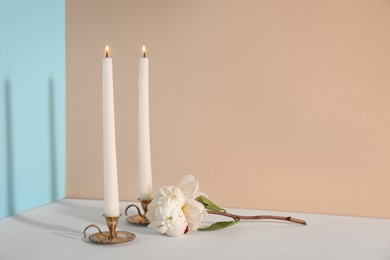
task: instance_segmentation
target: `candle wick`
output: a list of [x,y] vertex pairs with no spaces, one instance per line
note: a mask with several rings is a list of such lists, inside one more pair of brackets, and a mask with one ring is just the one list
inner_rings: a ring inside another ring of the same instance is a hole
[[146,58],[146,52],[144,52],[143,55],[144,58]]
[[106,58],[108,58],[108,52],[106,52],[105,55]]

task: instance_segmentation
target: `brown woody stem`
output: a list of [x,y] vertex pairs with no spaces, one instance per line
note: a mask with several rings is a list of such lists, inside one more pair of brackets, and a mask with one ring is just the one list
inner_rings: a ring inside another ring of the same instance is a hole
[[267,219],[284,221],[293,222],[299,224],[306,225],[306,222],[303,220],[295,218],[289,217],[291,216],[286,217],[269,215],[246,216],[243,216],[229,213],[225,212],[221,212],[209,210],[206,211],[210,214],[212,214],[219,215],[232,218],[236,220],[240,219]]

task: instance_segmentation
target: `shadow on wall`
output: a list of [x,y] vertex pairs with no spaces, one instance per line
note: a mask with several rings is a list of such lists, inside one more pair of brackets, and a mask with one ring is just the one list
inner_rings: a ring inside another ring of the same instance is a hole
[[4,107],[5,115],[5,134],[6,142],[5,140],[6,146],[6,179],[7,189],[6,193],[7,199],[7,207],[8,215],[12,215],[15,214],[15,207],[14,184],[14,175],[13,142],[12,120],[11,101],[11,84],[9,80],[10,79],[6,79],[4,83],[4,101],[5,109]]
[[[10,216],[27,209],[20,205],[16,199],[16,196],[18,188],[18,183],[15,182],[17,173],[15,170],[15,160],[18,155],[15,150],[14,144],[15,132],[13,119],[15,119],[12,109],[12,89],[10,80],[7,78],[4,82],[4,99],[5,143],[5,171],[6,189],[2,196],[6,196],[6,212],[0,212],[0,216]],[[41,205],[50,201],[54,201],[59,198],[58,189],[57,151],[56,138],[55,109],[55,88],[53,79],[49,77],[48,84],[48,106],[47,108],[48,112],[47,116],[48,122],[48,140],[49,145],[48,149],[47,160],[42,160],[42,163],[49,162],[49,167],[50,173],[44,176],[49,176],[50,187],[42,187],[42,189],[46,189],[47,193],[46,199],[37,203]],[[25,197],[26,195],[17,193],[21,201],[30,199]],[[22,157],[17,161],[23,161],[23,157]],[[29,149],[27,146],[22,149]],[[23,177],[18,179],[23,180]],[[37,173],[38,176],[41,173]]]
[[50,152],[49,156],[50,160],[51,192],[51,201],[58,199],[57,176],[57,162],[56,157],[57,159],[56,148],[57,150],[56,143],[55,118],[55,114],[54,91],[54,82],[52,78],[49,78],[48,85],[48,110],[49,116],[48,114],[49,130],[49,141],[50,147],[49,152]]

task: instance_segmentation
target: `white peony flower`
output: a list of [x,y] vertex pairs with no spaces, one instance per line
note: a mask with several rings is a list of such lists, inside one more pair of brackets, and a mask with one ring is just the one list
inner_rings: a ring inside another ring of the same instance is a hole
[[153,228],[160,233],[166,234],[169,236],[177,236],[185,234],[189,230],[197,230],[207,212],[203,204],[195,200],[200,195],[204,196],[204,194],[199,193],[199,184],[193,175],[186,175],[181,181],[177,187],[173,186],[160,187],[154,196],[152,202],[148,205],[148,209],[146,216],[150,222],[149,227]]
[[184,234],[185,231],[188,225],[182,208],[185,204],[185,197],[183,192],[178,188],[173,186],[161,187],[154,196],[152,202],[148,206],[148,210],[146,214],[147,219],[150,221],[149,227],[153,228],[158,232],[166,234],[170,236],[178,236]]

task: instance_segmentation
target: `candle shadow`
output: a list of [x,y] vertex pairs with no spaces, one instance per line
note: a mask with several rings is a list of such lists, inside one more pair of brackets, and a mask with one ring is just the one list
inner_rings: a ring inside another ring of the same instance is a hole
[[64,215],[72,216],[72,217],[86,221],[86,224],[96,223],[94,222],[103,223],[104,225],[105,221],[102,215],[103,209],[97,206],[95,208],[94,206],[78,205],[74,203],[69,202],[65,200],[61,200],[56,202],[56,204],[60,205],[62,209],[59,209],[59,212]]
[[15,203],[14,180],[14,161],[13,154],[14,156],[13,147],[13,132],[12,117],[11,88],[11,84],[9,80],[10,79],[6,79],[4,83],[4,100],[5,122],[5,133],[6,155],[5,153],[6,159],[6,185],[7,207],[8,215],[12,215],[15,214]]
[[50,189],[51,195],[51,200],[54,201],[58,199],[58,190],[57,185],[58,181],[57,172],[57,155],[56,134],[55,113],[55,109],[54,92],[55,94],[54,82],[52,78],[49,78],[48,85],[48,105],[49,139],[49,143],[50,147],[49,151],[50,165],[50,177],[51,185]]
[[41,222],[23,215],[18,214],[13,217],[13,219],[28,225],[30,225],[55,232],[59,233],[60,232],[65,232],[69,234],[81,235],[83,233],[79,230],[77,230],[63,225],[59,225],[46,222]]
[[[60,200],[51,205],[55,207],[52,211],[62,216],[66,222],[70,219],[78,219],[85,220],[85,224],[80,224],[79,220],[74,222],[74,228],[71,227],[63,222],[59,221],[52,217],[46,218],[42,218],[42,221],[36,219],[36,217],[30,217],[25,214],[19,214],[14,216],[13,219],[27,225],[34,226],[42,229],[49,230],[57,236],[68,239],[77,240],[84,240],[83,233],[84,228],[88,225],[92,223],[96,224],[102,227],[102,230],[106,230],[106,224],[104,219],[101,214],[101,208],[96,206],[80,205],[64,200]],[[85,241],[89,241],[87,238]]]

